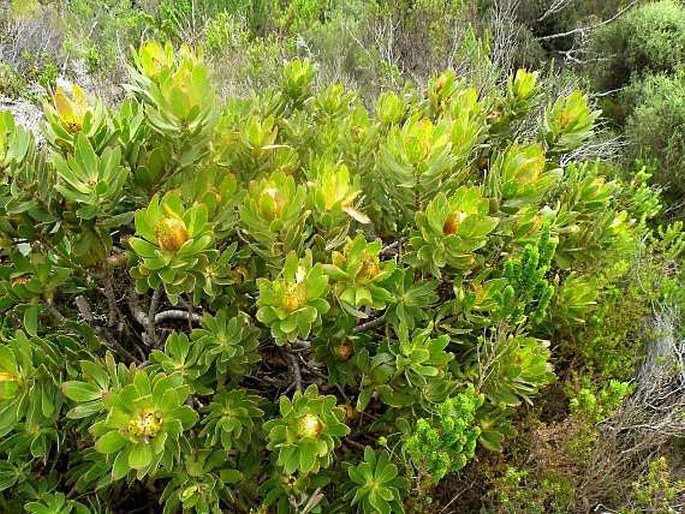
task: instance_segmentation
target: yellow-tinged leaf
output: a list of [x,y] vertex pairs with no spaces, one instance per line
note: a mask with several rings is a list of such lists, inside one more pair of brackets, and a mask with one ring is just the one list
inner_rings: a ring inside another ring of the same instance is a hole
[[369,224],[371,221],[369,217],[365,214],[361,212],[350,206],[343,207],[343,211],[351,217],[360,223],[365,224]]
[[65,91],[60,87],[58,87],[53,97],[54,104],[57,112],[60,118],[62,119],[70,117],[74,118],[74,113],[71,100],[68,97]]
[[90,110],[85,92],[77,85],[72,85],[72,98],[70,99],[65,91],[61,88],[57,88],[53,98],[54,103],[59,119],[68,131],[72,133],[76,133],[82,129],[85,116]]
[[72,90],[72,95],[73,103],[78,106],[83,106],[88,104],[87,99],[85,92],[81,87],[74,83],[71,88]]

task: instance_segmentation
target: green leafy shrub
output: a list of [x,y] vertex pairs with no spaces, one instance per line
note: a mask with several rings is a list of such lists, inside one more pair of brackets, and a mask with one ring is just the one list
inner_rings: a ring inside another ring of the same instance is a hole
[[255,420],[260,420],[264,413],[258,406],[260,402],[260,398],[240,390],[233,390],[221,395],[217,395],[208,407],[209,414],[205,419],[206,424],[203,430],[210,434],[213,430],[213,437],[207,437],[213,447],[219,441],[224,448],[228,451],[234,448],[246,448],[252,440],[253,434],[256,428]]
[[167,293],[171,295],[177,295],[183,292],[193,292],[198,278],[202,279],[201,271],[208,260],[207,253],[215,238],[207,219],[208,215],[206,206],[202,204],[195,205],[186,210],[178,193],[171,192],[166,194],[161,200],[154,196],[148,207],[136,213],[136,231],[141,237],[132,238],[128,243],[141,258],[141,263],[136,270],[135,275],[142,291],[159,287],[163,284]]
[[572,508],[575,492],[570,481],[561,476],[551,475],[543,477],[537,477],[528,470],[507,466],[503,473],[492,480],[490,492],[486,501],[491,511],[500,514],[513,514],[524,511],[533,514],[553,513],[560,514],[568,511]]
[[421,418],[417,421],[413,430],[406,438],[403,444],[403,449],[410,457],[412,463],[419,473],[425,475],[424,479],[430,482],[439,482],[447,473],[459,471],[473,458],[480,430],[475,424],[476,412],[483,402],[483,397],[475,395],[473,387],[466,391],[444,401],[439,407],[439,411],[433,420]]
[[633,487],[633,494],[630,502],[630,506],[622,511],[628,514],[642,510],[651,510],[657,512],[667,512],[677,509],[678,498],[685,485],[682,481],[672,478],[668,458],[661,456],[653,460],[650,464],[647,474],[634,482]]
[[685,153],[682,148],[685,143],[685,134],[682,129],[685,118],[685,72],[680,72],[671,76],[661,75],[651,75],[630,85],[624,94],[625,101],[632,106],[625,128],[627,136],[631,142],[631,152],[633,156],[654,161],[654,177],[666,190],[668,197],[677,198],[685,192]]
[[342,421],[344,414],[343,410],[335,407],[336,399],[332,396],[319,396],[316,385],[311,385],[303,392],[297,391],[291,400],[286,397],[281,397],[279,408],[280,418],[272,419],[265,424],[264,428],[268,433],[269,442],[267,448],[277,453],[277,462],[288,475],[298,472],[305,475],[318,472],[321,467],[328,468],[333,461],[333,452],[342,437],[349,434],[350,430]]
[[[539,82],[535,75],[520,71],[500,90],[485,94],[448,73],[433,79],[426,89],[384,94],[370,110],[357,95],[339,85],[316,88],[316,66],[301,58],[282,67],[277,84],[248,96],[220,101],[209,69],[199,53],[149,42],[134,53],[126,99],[114,109],[74,88],[71,95],[59,89],[46,109],[46,145],[35,146],[31,133],[5,114],[0,117],[0,414],[3,503],[82,510],[74,501],[117,511],[151,491],[165,512],[401,512],[410,490],[421,500],[442,479],[466,470],[478,452],[501,451],[512,435],[518,406],[536,403],[539,392],[553,380],[557,339],[567,327],[586,322],[593,290],[578,296],[567,292],[579,284],[591,289],[595,274],[632,258],[625,249],[650,232],[644,223],[657,210],[651,197],[634,185],[604,180],[602,163],[578,161],[576,150],[593,136],[594,113],[583,94],[575,92],[537,110]],[[661,236],[682,249],[672,228]],[[619,276],[606,273],[604,287],[619,283]]]
[[[96,439],[95,450],[106,455],[112,467],[112,480],[118,480],[134,470],[139,478],[155,472],[159,466],[172,467],[175,459],[179,459],[180,446],[179,439],[184,431],[190,429],[196,422],[198,417],[195,411],[184,404],[189,394],[189,387],[182,383],[182,377],[178,375],[169,376],[158,374],[150,377],[144,372],[131,373],[129,384],[109,391],[103,402],[106,412],[106,418],[93,423],[91,430]],[[70,399],[76,401],[91,400],[102,393],[91,386],[91,391],[86,392],[87,385],[78,386],[73,381],[64,384],[65,395]]]
[[404,512],[402,501],[403,494],[406,487],[406,480],[399,476],[397,466],[391,462],[389,455],[384,451],[377,453],[368,445],[364,450],[364,458],[359,464],[348,469],[348,475],[353,484],[351,490],[354,494],[351,504],[360,506],[361,512],[365,513],[400,513]]
[[25,95],[27,91],[27,84],[24,78],[14,69],[6,63],[0,63],[0,94],[9,98],[19,98]]
[[257,319],[271,328],[271,332],[277,344],[284,344],[286,340],[292,342],[299,337],[305,339],[309,337],[312,329],[312,325],[321,323],[321,316],[328,312],[330,306],[324,298],[328,292],[328,281],[321,265],[312,266],[312,255],[309,251],[304,258],[299,261],[295,253],[290,253],[286,259],[281,280],[272,281],[262,278],[258,279],[259,294]]
[[603,89],[616,89],[649,73],[672,73],[680,68],[685,58],[685,8],[676,0],[661,0],[654,2],[648,2],[633,9],[617,21],[598,30],[596,34],[594,44],[598,53],[609,55],[610,62],[597,67],[596,73],[599,87]]

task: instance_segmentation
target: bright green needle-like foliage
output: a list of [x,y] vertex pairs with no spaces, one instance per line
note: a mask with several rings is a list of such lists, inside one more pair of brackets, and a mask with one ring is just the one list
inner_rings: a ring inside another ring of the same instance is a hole
[[466,391],[448,399],[441,403],[438,411],[432,419],[421,418],[417,420],[415,428],[406,438],[403,444],[403,451],[408,454],[414,467],[430,481],[437,482],[447,474],[461,470],[473,458],[480,430],[476,423],[476,410],[483,404],[483,397],[477,394],[471,385]]

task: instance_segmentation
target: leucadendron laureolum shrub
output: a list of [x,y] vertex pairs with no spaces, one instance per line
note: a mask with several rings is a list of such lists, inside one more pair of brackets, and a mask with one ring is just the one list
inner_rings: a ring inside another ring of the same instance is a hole
[[580,91],[543,105],[537,76],[520,69],[501,90],[480,93],[450,71],[431,81],[426,90],[382,94],[372,110],[339,84],[317,89],[315,67],[304,59],[284,66],[281,86],[221,102],[200,53],[149,42],[134,52],[125,101],[110,108],[75,85],[71,91],[59,89],[45,107],[44,144],[37,146],[31,133],[5,112],[0,115],[0,511],[19,512],[24,504],[34,512],[122,512],[152,498],[163,512],[401,513],[410,494],[415,504],[445,477],[461,472],[478,453],[502,451],[514,429],[512,419],[521,404],[534,404],[540,391],[554,380],[555,332],[584,323],[602,290],[572,294],[578,284],[592,289],[592,273],[628,258],[646,223],[623,209],[630,187],[604,177],[602,164],[570,158],[592,135],[597,114]]

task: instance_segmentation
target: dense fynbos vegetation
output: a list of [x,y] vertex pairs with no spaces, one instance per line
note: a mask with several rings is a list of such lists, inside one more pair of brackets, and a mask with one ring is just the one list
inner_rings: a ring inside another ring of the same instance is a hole
[[[214,2],[160,2],[153,8],[118,5],[112,25],[85,36],[78,21],[90,15],[97,25],[113,17],[102,6],[84,0],[68,5],[61,52],[76,57],[75,41],[90,45],[86,80],[120,79],[121,87],[66,84],[51,67],[49,51],[36,57],[39,90],[17,79],[31,54],[13,57],[13,68],[0,69],[0,93],[40,104],[40,123],[0,111],[0,511],[37,513],[180,512],[292,513],[585,512],[603,504],[622,512],[674,512],[683,505],[685,485],[676,443],[685,433],[685,343],[679,318],[684,301],[683,274],[681,93],[683,78],[675,55],[683,8],[675,2],[593,7],[587,2],[520,3],[412,2],[337,5],[313,1],[235,3],[233,12]],[[564,73],[515,67],[537,56],[574,55],[578,33],[589,56],[613,45],[630,58],[602,69],[588,65],[588,85],[622,88],[593,97]],[[15,1],[1,8],[16,20],[45,18],[52,8],[33,1],[19,15]],[[393,29],[392,44],[384,50],[378,38]],[[613,139],[611,130],[624,130],[625,149]],[[635,34],[642,21],[659,31]],[[674,47],[668,57],[651,39]],[[136,44],[121,52],[121,40]]]

